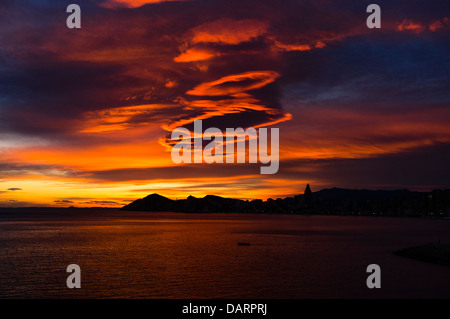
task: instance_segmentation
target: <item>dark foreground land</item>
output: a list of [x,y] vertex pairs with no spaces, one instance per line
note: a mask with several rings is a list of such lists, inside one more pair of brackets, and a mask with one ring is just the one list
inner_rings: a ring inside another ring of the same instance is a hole
[[426,262],[443,266],[450,267],[450,245],[434,244],[428,244],[426,245],[418,246],[402,249],[394,252],[395,255],[418,260]]

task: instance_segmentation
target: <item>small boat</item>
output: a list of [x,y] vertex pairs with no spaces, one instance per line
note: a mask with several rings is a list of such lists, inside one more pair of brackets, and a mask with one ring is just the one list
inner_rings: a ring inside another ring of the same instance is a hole
[[238,245],[241,246],[250,246],[250,243],[238,242]]

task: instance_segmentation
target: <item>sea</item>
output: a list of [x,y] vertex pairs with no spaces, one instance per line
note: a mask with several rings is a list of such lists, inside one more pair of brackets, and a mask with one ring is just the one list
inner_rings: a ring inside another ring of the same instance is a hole
[[[450,219],[354,216],[290,215],[260,214],[201,214],[132,212],[115,209],[58,209],[32,208],[26,209],[0,209],[0,298],[91,299],[129,298],[134,299],[207,299],[211,298],[238,299],[319,299],[413,298],[423,299],[450,298],[450,268],[398,256],[392,252],[408,247],[430,243],[450,244]],[[81,288],[68,289],[66,282],[69,275],[67,267],[73,263],[80,267]],[[371,274],[366,268],[374,263],[380,267],[380,288],[368,288],[367,279]]]

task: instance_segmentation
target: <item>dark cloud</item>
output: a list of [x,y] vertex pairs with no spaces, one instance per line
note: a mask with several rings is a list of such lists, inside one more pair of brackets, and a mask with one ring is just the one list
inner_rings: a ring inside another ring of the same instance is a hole
[[296,160],[283,162],[280,166],[278,177],[286,179],[314,180],[323,185],[353,188],[389,189],[407,188],[415,190],[428,190],[436,188],[450,188],[450,171],[445,168],[450,159],[450,144],[440,144],[436,146],[424,147],[407,152],[380,157],[357,159]]
[[85,177],[95,180],[115,182],[126,181],[148,181],[162,179],[174,180],[184,178],[221,177],[230,177],[242,175],[258,175],[260,168],[259,169],[260,164],[224,164],[196,165],[190,165],[174,166],[160,167],[138,168],[130,168],[94,171],[86,172]]
[[73,203],[73,201],[69,200],[55,200],[54,203],[61,204]]
[[[60,177],[64,176],[67,177],[71,176],[75,176],[79,174],[78,172],[72,169],[68,169],[60,166],[54,165],[45,165],[17,163],[0,163],[0,176],[4,176],[6,177],[10,175],[12,176],[29,175],[43,175],[56,177]],[[19,189],[13,189],[16,190],[21,190]]]
[[96,200],[96,201],[78,202],[81,204],[101,204],[99,205],[108,204],[121,205],[120,203],[113,201],[100,201]]
[[6,190],[11,191],[20,191],[23,189],[19,188],[9,188]]
[[[450,100],[446,87],[450,86],[450,78],[446,71],[450,66],[450,62],[447,57],[450,50],[450,44],[446,39],[447,35],[442,35],[431,43],[425,43],[416,37],[395,35],[391,37],[370,39],[363,37],[354,38],[342,42],[321,53],[322,65],[301,82],[287,84],[284,89],[285,97],[298,100],[303,106],[310,105],[315,107],[332,105],[359,108],[382,108],[387,112],[404,112],[413,109],[447,105]],[[312,63],[318,57],[311,57],[308,61]]]
[[48,207],[48,204],[39,204],[32,202],[16,200],[12,200],[2,201],[0,199],[0,207]]
[[[183,189],[187,191],[192,190],[204,189],[205,190],[222,189],[226,188],[231,189],[238,191],[241,190],[254,189],[260,189],[277,188],[273,184],[261,182],[256,178],[237,177],[238,181],[218,183],[199,183],[198,181],[190,180],[192,181],[186,180],[182,182],[190,184],[183,186],[178,186],[177,189]],[[158,189],[152,188],[148,188],[144,189],[138,189],[132,190],[133,192],[148,193],[154,192]],[[255,185],[255,182],[258,182],[258,185]],[[282,185],[279,187],[283,187]]]

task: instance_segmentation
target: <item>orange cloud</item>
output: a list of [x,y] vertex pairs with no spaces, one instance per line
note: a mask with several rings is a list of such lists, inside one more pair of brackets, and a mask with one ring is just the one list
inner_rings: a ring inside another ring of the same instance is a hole
[[445,27],[450,25],[450,21],[449,18],[446,17],[441,20],[437,20],[433,22],[429,25],[429,29],[434,32],[444,28]]
[[236,20],[225,18],[211,22],[203,24],[191,30],[193,34],[191,42],[195,44],[198,43],[214,43],[235,45],[253,40],[267,33],[268,25],[267,23],[252,19]]
[[178,56],[174,58],[175,63],[176,62],[193,62],[207,60],[215,56],[216,55],[209,50],[194,48],[192,48],[182,53]]
[[257,111],[264,112],[275,119],[269,122],[263,123],[255,127],[269,126],[270,125],[291,119],[291,115],[289,113],[285,114],[280,110],[271,108],[260,104],[260,101],[252,98],[244,99],[246,98],[233,98],[229,99],[216,101],[214,100],[203,100],[185,101],[186,109],[193,109],[202,110],[203,112],[199,115],[188,118],[184,118],[176,121],[170,124],[165,124],[161,127],[167,131],[171,131],[178,127],[181,127],[189,124],[197,120],[203,120],[214,117],[223,116],[227,114],[239,113],[249,111]]
[[[155,116],[151,114],[154,110],[167,109],[171,107],[170,105],[154,104],[152,105],[142,105],[130,106],[111,108],[99,111],[91,111],[83,114],[84,119],[83,128],[80,132],[83,133],[99,133],[117,131],[123,130],[134,127],[138,125],[143,125],[153,123],[155,122]],[[132,120],[138,116],[140,120]]]
[[416,33],[420,33],[424,31],[425,31],[426,27],[420,24],[408,19],[404,19],[397,27],[397,30],[400,31],[410,31]]
[[441,21],[437,20],[430,24],[429,29],[434,32],[435,31],[436,31],[443,28],[443,23]]
[[185,93],[189,95],[202,96],[209,96],[232,95],[263,87],[268,84],[276,80],[281,75],[274,71],[252,71],[223,77],[215,81],[203,83]]
[[450,25],[450,21],[448,17],[444,17],[444,18],[430,22],[428,26],[419,23],[412,20],[406,19],[404,19],[401,23],[397,25],[397,31],[408,31],[413,32],[418,34],[428,30],[435,32],[445,29],[447,29]]
[[286,44],[275,40],[274,43],[276,47],[283,50],[284,51],[307,51],[311,50],[315,48],[318,49],[326,47],[326,44],[320,41],[318,41],[314,44]]
[[[223,77],[215,81],[202,83],[185,94],[199,96],[230,96],[230,98],[221,100],[196,100],[192,101],[182,100],[179,102],[185,105],[185,110],[198,110],[191,116],[183,117],[169,124],[165,124],[161,127],[167,131],[171,131],[178,127],[182,127],[192,123],[197,120],[203,120],[215,117],[251,111],[262,112],[266,114],[266,119],[254,127],[266,127],[292,119],[292,115],[281,110],[266,106],[246,92],[255,89],[261,88],[274,81],[281,75],[274,71],[251,71],[247,72]],[[164,146],[169,151],[173,142],[167,138],[160,138],[159,143]]]
[[275,44],[277,47],[285,51],[308,51],[312,49],[312,48],[310,45],[306,44],[284,44],[278,41],[276,41]]

